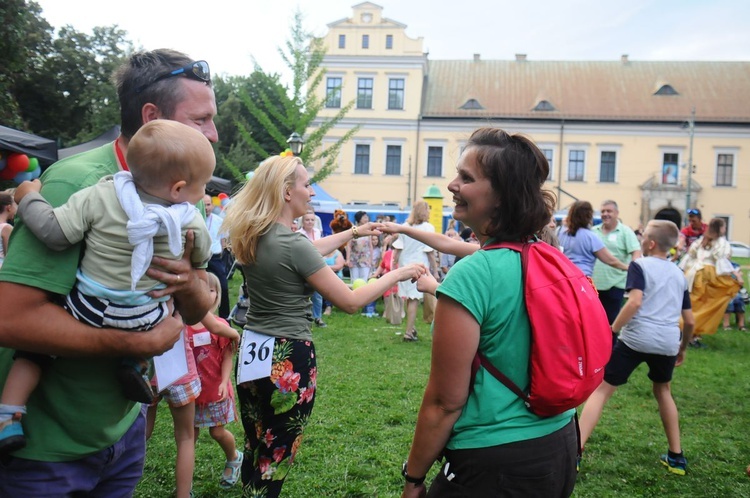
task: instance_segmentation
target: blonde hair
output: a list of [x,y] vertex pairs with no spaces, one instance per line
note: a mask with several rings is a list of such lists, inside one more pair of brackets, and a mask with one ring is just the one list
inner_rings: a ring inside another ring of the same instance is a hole
[[674,222],[666,220],[652,220],[648,222],[646,229],[650,228],[649,233],[649,238],[654,241],[661,252],[667,252],[678,243],[679,236],[679,230],[677,226]]
[[216,291],[216,297],[211,307],[212,312],[215,312],[219,306],[222,298],[222,293],[220,281],[218,277],[214,274],[210,272],[206,272],[208,279],[209,289]]
[[162,187],[166,183],[174,183],[185,180],[188,184],[202,177],[201,167],[210,163],[213,170],[216,161],[212,146],[206,137],[198,131],[184,124],[170,120],[158,119],[147,123],[137,131],[128,144],[126,160],[135,182],[138,186],[146,189]]
[[230,244],[237,261],[243,265],[255,263],[256,251],[259,238],[266,233],[276,221],[283,209],[285,192],[293,186],[296,180],[296,168],[303,163],[297,156],[272,156],[261,163],[251,180],[247,181],[240,191],[233,197],[226,210],[226,214],[221,230],[229,235]]
[[413,206],[410,214],[407,220],[406,220],[408,224],[413,225],[428,221],[430,212],[429,206],[426,201],[417,201]]

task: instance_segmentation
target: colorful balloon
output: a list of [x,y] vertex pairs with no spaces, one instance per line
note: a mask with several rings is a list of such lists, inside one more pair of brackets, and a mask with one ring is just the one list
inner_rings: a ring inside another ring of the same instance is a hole
[[29,158],[24,154],[13,153],[8,156],[6,169],[10,170],[17,174],[18,173],[24,172],[28,169],[29,165]]
[[11,169],[6,167],[5,169],[1,170],[0,171],[0,180],[9,180],[13,179],[16,174],[19,174],[14,172]]
[[37,158],[33,157],[29,159],[29,165],[25,171],[27,172],[31,172],[36,169],[39,168],[39,162]]
[[38,179],[41,174],[41,167],[38,167],[38,168],[32,171],[31,173],[32,175],[32,179]]
[[228,199],[229,196],[225,193],[221,192],[223,193],[218,194],[218,196],[217,197],[221,200]]
[[25,181],[29,181],[32,180],[32,173],[28,172],[22,172],[17,174],[15,174],[17,175],[13,178],[16,183],[20,184]]
[[212,205],[216,206],[220,206],[221,204],[221,202],[219,198],[217,197],[212,197]]

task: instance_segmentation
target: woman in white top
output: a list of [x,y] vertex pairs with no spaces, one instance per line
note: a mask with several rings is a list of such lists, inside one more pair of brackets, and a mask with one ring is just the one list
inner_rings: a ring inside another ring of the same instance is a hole
[[[433,249],[429,246],[404,234],[399,234],[398,238],[392,244],[394,251],[394,267],[399,267],[413,263],[421,263],[428,267],[433,275],[436,275],[437,266]],[[400,282],[398,286],[398,293],[399,297],[406,299],[406,330],[403,337],[404,341],[417,341],[417,334],[415,324],[419,301],[424,296],[417,288],[416,283],[406,282]],[[427,221],[429,217],[429,206],[424,200],[414,203],[410,215],[405,224],[417,230],[434,233],[436,229]]]

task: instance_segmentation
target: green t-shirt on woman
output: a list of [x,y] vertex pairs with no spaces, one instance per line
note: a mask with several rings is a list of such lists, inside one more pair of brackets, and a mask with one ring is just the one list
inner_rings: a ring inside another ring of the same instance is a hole
[[[480,324],[479,350],[504,374],[523,389],[528,387],[529,380],[528,373],[530,350],[530,327],[523,297],[520,255],[506,248],[487,251],[479,251],[455,264],[437,291],[438,296],[448,296],[463,306]],[[530,413],[523,401],[483,368],[479,368],[474,385],[460,416],[453,428],[447,447],[453,450],[462,449],[483,448],[546,436],[560,429],[570,422],[575,411],[571,410],[557,416],[542,418]]]

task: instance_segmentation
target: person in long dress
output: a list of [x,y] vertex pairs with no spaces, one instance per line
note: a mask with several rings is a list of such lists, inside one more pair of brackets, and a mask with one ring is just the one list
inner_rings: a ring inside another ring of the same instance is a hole
[[[437,264],[433,249],[429,246],[404,234],[400,234],[393,243],[394,253],[393,259],[398,267],[415,263],[419,263],[427,266],[432,274],[436,276]],[[401,281],[398,287],[398,296],[406,300],[406,330],[403,337],[404,341],[414,341],[418,339],[415,324],[419,301],[423,298],[423,294],[417,288],[416,283]],[[413,205],[410,215],[404,224],[418,230],[435,233],[435,228],[428,222],[429,216],[429,205],[424,201],[418,201]]]

